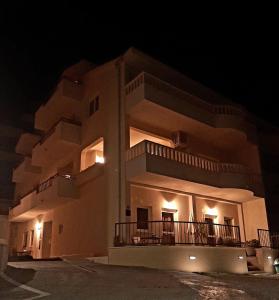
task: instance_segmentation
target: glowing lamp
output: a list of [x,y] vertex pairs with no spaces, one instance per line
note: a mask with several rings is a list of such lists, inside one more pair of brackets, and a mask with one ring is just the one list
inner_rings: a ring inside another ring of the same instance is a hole
[[239,260],[243,260],[245,258],[241,255],[239,256],[238,257]]
[[96,163],[100,163],[103,164],[104,162],[104,157],[96,155]]
[[37,231],[40,231],[41,229],[41,223],[36,223],[36,227],[35,225]]
[[196,256],[189,256],[189,259],[192,260],[196,260]]

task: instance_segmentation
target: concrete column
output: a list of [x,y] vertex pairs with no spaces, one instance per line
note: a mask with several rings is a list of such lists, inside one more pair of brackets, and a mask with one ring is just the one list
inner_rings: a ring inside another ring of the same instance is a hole
[[8,243],[9,231],[9,227],[8,216],[4,215],[0,215],[0,271],[2,271],[6,268],[8,257]]
[[190,196],[189,194],[189,221],[197,221],[196,206],[195,197],[194,195]]
[[244,242],[246,241],[245,230],[244,220],[243,215],[243,210],[241,202],[240,204],[237,204],[238,213],[239,225],[240,229],[240,233],[241,241]]

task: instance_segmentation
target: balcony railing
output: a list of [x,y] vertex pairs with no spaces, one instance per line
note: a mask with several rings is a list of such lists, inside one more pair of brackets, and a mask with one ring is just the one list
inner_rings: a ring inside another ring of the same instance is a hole
[[279,249],[279,232],[273,232],[269,230],[262,229],[258,229],[258,238],[261,247],[273,248],[274,249]]
[[228,104],[219,105],[211,104],[195,96],[164,81],[148,73],[142,72],[136,77],[126,85],[126,95],[130,94],[142,85],[144,84],[148,84],[160,89],[160,90],[170,92],[175,95],[181,98],[187,97],[187,101],[192,104],[198,107],[203,109],[208,112],[217,114],[222,115],[233,115],[243,117],[247,117],[247,113],[241,108],[236,105],[232,105]]
[[114,245],[119,246],[134,245],[138,246],[153,245],[185,245],[189,244],[200,245],[221,246],[240,247],[241,245],[240,231],[239,226],[226,225],[201,222],[166,221],[143,221],[139,222],[115,223],[115,236]]
[[78,121],[73,120],[69,119],[62,117],[64,118],[61,118],[45,133],[41,138],[33,147],[34,149],[39,143],[40,145],[42,144],[55,132],[56,128],[60,122],[63,122],[79,126],[82,124]]
[[[126,160],[128,161],[132,160],[141,155],[146,153],[152,155],[177,162],[188,166],[202,169],[206,171],[219,173],[217,172],[243,173],[248,173],[247,168],[242,165],[238,164],[217,162],[212,160],[206,159],[202,157],[184,152],[176,150],[172,148],[159,144],[146,140],[144,140],[131,148],[127,151]],[[256,181],[256,175],[253,175],[251,179]]]
[[36,187],[30,190],[22,195],[20,195],[17,199],[16,203],[15,204],[12,208],[18,205],[22,199],[29,195],[30,194],[34,192],[36,192],[36,194],[38,194],[42,192],[52,186],[55,179],[55,178],[60,177],[70,180],[73,180],[73,177],[69,175],[61,175],[57,174],[49,178],[43,182],[37,185],[36,186]]

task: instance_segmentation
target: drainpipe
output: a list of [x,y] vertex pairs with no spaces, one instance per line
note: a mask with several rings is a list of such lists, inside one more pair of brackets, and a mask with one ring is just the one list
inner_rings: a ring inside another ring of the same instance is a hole
[[122,177],[123,173],[122,166],[122,117],[123,94],[122,90],[123,82],[122,78],[123,76],[122,65],[123,67],[123,57],[122,57],[118,59],[116,63],[118,71],[118,139],[119,143],[118,164],[119,167],[118,172],[119,179],[118,177],[118,222],[121,222],[122,203]]

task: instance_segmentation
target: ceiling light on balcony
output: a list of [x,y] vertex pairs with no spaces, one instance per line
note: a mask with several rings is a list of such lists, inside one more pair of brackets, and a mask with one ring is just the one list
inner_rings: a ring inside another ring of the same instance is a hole
[[99,163],[103,164],[105,162],[104,157],[96,155],[96,163]]
[[218,214],[217,213],[217,209],[215,208],[209,208],[209,206],[206,210],[206,214],[212,216],[217,216]]

